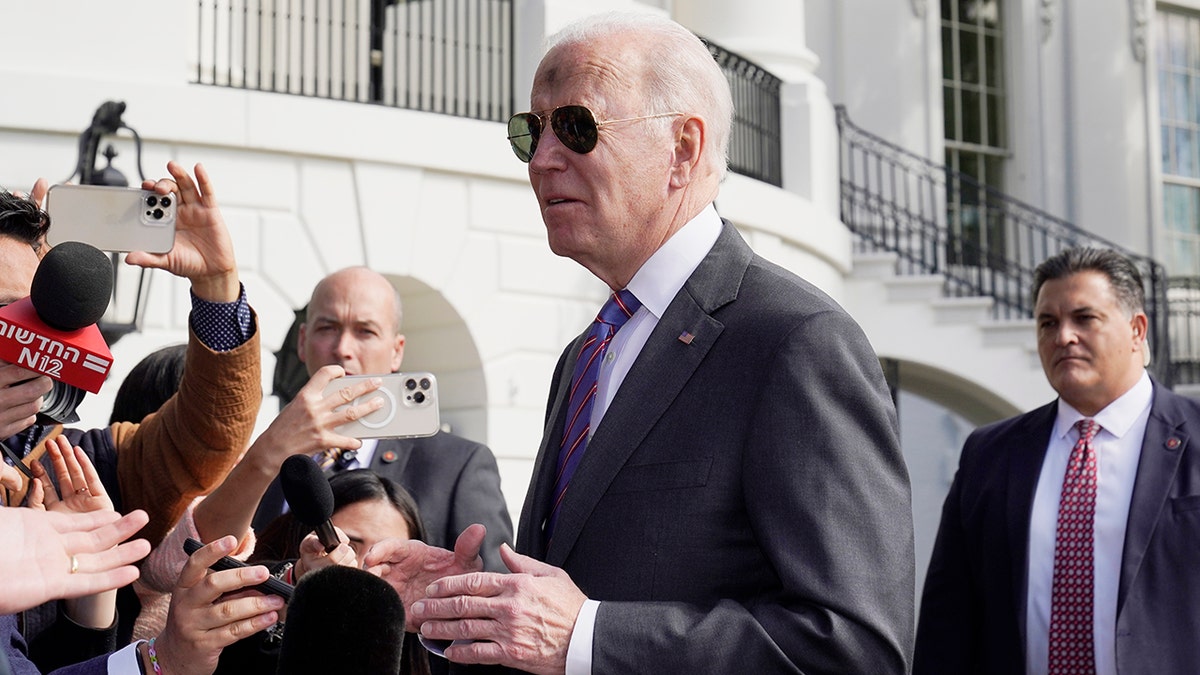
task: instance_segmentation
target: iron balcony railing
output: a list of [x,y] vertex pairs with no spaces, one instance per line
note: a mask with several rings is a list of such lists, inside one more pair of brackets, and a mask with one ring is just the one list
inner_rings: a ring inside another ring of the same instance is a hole
[[[505,0],[197,0],[195,83],[385,105],[506,123],[516,108],[514,97],[514,2]],[[764,68],[709,41],[708,47],[730,83],[735,109],[730,145],[730,170],[778,186],[782,186],[780,80]]]
[[1200,277],[1170,277],[1168,285],[1168,297],[1169,319],[1172,349],[1171,353],[1172,381],[1176,386],[1185,384],[1190,385],[1200,384]]
[[729,170],[778,187],[782,187],[782,166],[780,88],[781,80],[760,66],[710,41],[704,40],[730,84],[734,107],[734,114],[729,147]]
[[513,111],[513,0],[199,0],[195,83],[378,104],[494,121],[506,121]]
[[1034,303],[1030,293],[1035,266],[1050,256],[1072,246],[1091,245],[1121,250],[1137,263],[1146,285],[1146,311],[1151,327],[1152,370],[1163,384],[1172,386],[1171,350],[1173,342],[1164,267],[1152,259],[1125,251],[1119,246],[974,180],[969,176],[937,164],[864,131],[851,122],[843,105],[836,108],[841,142],[841,214],[844,223],[857,235],[855,246],[859,251],[889,251],[897,254],[900,274],[938,274],[944,278],[944,294],[951,297],[988,296],[994,299],[993,314],[996,319],[1031,318]]

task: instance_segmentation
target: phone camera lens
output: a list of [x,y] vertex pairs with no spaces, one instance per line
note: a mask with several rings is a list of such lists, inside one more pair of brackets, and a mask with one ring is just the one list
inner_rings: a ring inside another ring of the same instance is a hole
[[158,203],[158,199],[156,195],[151,195],[146,198],[146,204],[151,207],[155,207]]
[[159,201],[161,207],[166,208],[171,207],[171,199],[167,196],[163,196]]
[[162,209],[155,208],[153,212],[153,216],[156,220],[164,218],[164,213]]
[[413,394],[412,398],[415,402],[419,404],[425,402],[425,396],[423,392],[418,391]]
[[406,389],[411,390],[415,389],[417,384],[415,380],[410,378],[405,381],[405,385]]
[[422,378],[420,382],[420,386],[422,390],[428,390],[431,385],[429,378]]

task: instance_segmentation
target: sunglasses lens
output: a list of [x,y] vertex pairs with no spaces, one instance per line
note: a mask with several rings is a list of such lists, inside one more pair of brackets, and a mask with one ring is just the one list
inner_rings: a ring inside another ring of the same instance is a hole
[[532,113],[520,113],[513,116],[508,122],[508,139],[515,154],[523,162],[528,163],[536,150],[541,131],[541,119]]
[[554,110],[551,117],[551,124],[558,139],[569,149],[580,154],[586,154],[595,148],[598,137],[598,128],[592,112],[586,107],[574,105],[560,107]]

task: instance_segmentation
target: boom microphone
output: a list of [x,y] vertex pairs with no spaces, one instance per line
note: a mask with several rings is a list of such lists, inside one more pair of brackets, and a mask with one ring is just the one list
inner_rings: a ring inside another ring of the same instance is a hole
[[402,600],[390,584],[369,572],[348,566],[333,565],[304,575],[296,587],[289,608],[279,655],[277,673],[291,675],[326,675],[339,672],[360,675],[396,675],[401,671],[405,630],[405,614]]
[[32,281],[30,296],[0,309],[0,358],[55,380],[54,389],[44,397],[39,416],[54,422],[71,423],[79,420],[75,410],[84,395],[83,390],[98,393],[112,365],[112,356],[96,324],[107,308],[113,285],[112,267],[107,256],[96,248],[80,242],[65,242],[52,248],[42,259]]
[[308,455],[292,455],[283,462],[280,472],[281,486],[290,509],[296,518],[302,523],[313,528],[327,553],[337,547],[340,541],[330,520],[334,511],[334,498],[328,480],[313,460]]

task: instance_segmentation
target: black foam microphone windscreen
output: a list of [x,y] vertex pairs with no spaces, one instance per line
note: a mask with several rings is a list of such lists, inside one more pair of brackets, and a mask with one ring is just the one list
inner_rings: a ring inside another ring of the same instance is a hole
[[360,675],[395,675],[400,672],[405,632],[405,614],[402,600],[390,584],[376,576],[357,568],[333,565],[304,575],[297,586],[289,606],[280,652],[277,672],[282,675],[353,673]]
[[339,541],[332,525],[329,521],[334,511],[334,498],[328,480],[313,460],[305,455],[294,455],[287,458],[281,466],[280,475],[281,486],[291,511],[299,521],[314,529],[327,551],[336,547]]
[[41,321],[55,329],[68,333],[98,322],[107,308],[113,290],[113,272],[108,256],[93,246],[79,242],[65,242],[52,247],[42,259],[32,280],[30,300]]

